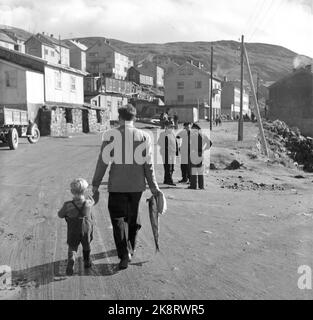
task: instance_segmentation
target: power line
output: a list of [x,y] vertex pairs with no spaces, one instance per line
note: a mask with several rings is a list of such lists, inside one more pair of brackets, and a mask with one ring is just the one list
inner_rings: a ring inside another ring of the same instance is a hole
[[265,19],[268,14],[268,13],[272,7],[274,3],[274,0],[271,0],[271,1],[268,7],[265,9],[264,14],[259,16],[260,17],[259,21],[258,18],[255,23],[255,27],[251,35],[251,32],[248,40],[249,41],[250,41],[252,37],[258,29],[260,24],[264,22]]
[[251,42],[251,40],[257,31],[259,28],[259,30],[262,29],[263,26],[275,16],[277,12],[281,7],[283,3],[285,4],[287,3],[283,0],[281,0],[276,8],[272,10],[272,14],[271,14],[265,19],[263,21],[250,37],[249,41],[250,40]]
[[258,10],[256,8],[254,11],[255,15],[252,17],[254,18],[252,22],[251,26],[249,26],[249,30],[246,34],[248,35],[251,34],[257,24],[259,17],[264,13],[263,10],[265,9],[267,2],[267,0],[263,0],[261,6]]
[[256,20],[255,19],[259,11],[266,1],[258,0],[257,6],[255,7],[253,7],[252,12],[249,16],[242,31],[243,31],[243,34],[248,27],[249,27],[250,23],[254,23],[252,22]]
[[[282,4],[285,4],[286,6],[286,2],[283,0],[281,0],[276,8],[277,9],[273,9],[272,14],[267,17],[268,18],[264,20],[262,24],[261,23],[258,29],[262,29],[262,27],[274,17],[279,9],[281,8]],[[251,35],[250,40],[250,42],[256,32],[258,30],[256,29],[252,35]]]

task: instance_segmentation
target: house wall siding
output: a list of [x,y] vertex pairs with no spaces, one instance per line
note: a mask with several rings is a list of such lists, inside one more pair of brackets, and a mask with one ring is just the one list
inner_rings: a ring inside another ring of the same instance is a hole
[[14,44],[9,43],[4,41],[0,41],[0,46],[4,47],[11,50],[14,50]]
[[[0,104],[10,105],[14,105],[14,107],[18,107],[19,104],[23,110],[24,108],[25,110],[27,103],[26,77],[26,70],[20,67],[5,62],[0,60]],[[6,72],[12,73],[16,75],[16,86],[12,87],[7,87],[6,82]]]
[[[84,99],[83,76],[78,75],[71,73],[58,69],[47,66],[45,66],[45,75],[46,101],[50,102],[63,103],[78,104],[83,105]],[[59,72],[61,75],[61,89],[56,88],[56,72]],[[71,77],[74,77],[76,80],[76,90],[74,91],[71,90]]]

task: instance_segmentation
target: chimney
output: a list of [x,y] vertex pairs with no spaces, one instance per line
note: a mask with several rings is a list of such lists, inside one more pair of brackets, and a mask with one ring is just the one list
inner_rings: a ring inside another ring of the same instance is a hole
[[224,76],[224,82],[227,82],[227,76]]

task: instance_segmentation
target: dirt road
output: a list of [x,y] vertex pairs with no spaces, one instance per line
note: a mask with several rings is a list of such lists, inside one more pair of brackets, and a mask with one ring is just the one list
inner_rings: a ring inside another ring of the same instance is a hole
[[[142,222],[137,253],[127,270],[118,271],[118,264],[107,207],[106,183],[101,186],[101,199],[95,208],[96,228],[92,252],[94,267],[89,272],[85,272],[80,258],[73,277],[65,277],[65,271],[67,254],[65,221],[57,218],[57,211],[65,200],[71,199],[68,186],[72,178],[82,176],[90,182],[94,171],[100,145],[100,137],[96,135],[82,135],[68,139],[43,137],[37,145],[30,145],[26,140],[21,142],[18,150],[12,152],[0,145],[0,265],[6,264],[12,267],[15,299],[250,299],[313,299],[312,291],[301,291],[297,286],[299,265],[313,266],[313,176],[299,171],[268,162],[260,156],[253,157],[257,127],[253,124],[245,124],[246,139],[244,143],[236,143],[236,124],[223,124],[222,128],[214,128],[212,139],[214,143],[211,153],[211,160],[218,168],[207,173],[205,191],[191,191],[186,189],[187,185],[168,188],[160,184],[168,200],[168,213],[161,217],[160,253],[155,256],[153,239],[145,199],[150,196],[149,190],[144,193],[140,207]],[[225,166],[234,158],[245,164],[237,171],[224,170]],[[157,165],[157,180],[162,182],[162,167]],[[178,165],[174,177],[176,181],[181,178]],[[304,179],[295,179],[300,173]]]

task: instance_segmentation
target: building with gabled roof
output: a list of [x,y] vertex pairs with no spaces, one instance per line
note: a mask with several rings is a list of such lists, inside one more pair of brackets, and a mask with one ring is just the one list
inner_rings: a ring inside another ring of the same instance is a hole
[[153,83],[154,87],[159,88],[163,88],[164,86],[164,69],[151,61],[147,60],[144,60],[140,62],[135,66],[138,68],[142,71],[145,72],[147,72],[148,75],[152,75],[153,77]]
[[87,71],[92,74],[102,74],[107,77],[112,77],[118,79],[125,80],[127,76],[127,72],[130,67],[134,64],[127,54],[126,54],[119,49],[111,45],[108,40],[98,40],[94,45],[88,48],[86,57],[87,61]]
[[86,52],[88,49],[88,47],[79,42],[75,40],[63,40],[62,43],[69,47],[70,53],[70,66],[77,69],[81,70],[85,72],[86,70]]
[[0,46],[6,48],[11,49],[9,50],[14,50],[15,46],[17,43],[10,37],[5,33],[0,30]]
[[38,33],[38,34],[31,36],[25,43],[25,51],[26,53],[46,60],[52,63],[65,65],[70,67],[70,54],[69,47],[60,40],[54,38],[53,35],[50,36],[43,34]]
[[142,68],[133,66],[128,69],[127,76],[128,81],[131,81],[136,83],[140,85],[147,86],[153,86],[154,82],[153,72],[150,70],[149,70]]
[[[181,65],[173,68],[172,72],[165,74],[164,88],[165,98],[165,104],[172,107],[179,106],[184,106],[192,108],[198,108],[200,119],[205,119],[209,117],[211,80],[210,73],[198,66],[188,61]],[[221,114],[221,80],[215,76],[213,78],[212,115],[214,119]]]
[[269,108],[268,113],[269,119],[274,120],[278,119],[285,122],[292,127],[298,127],[303,135],[312,136],[313,138],[313,80],[312,65],[309,65],[304,68],[298,69],[276,82],[269,87],[269,99],[267,102]]

